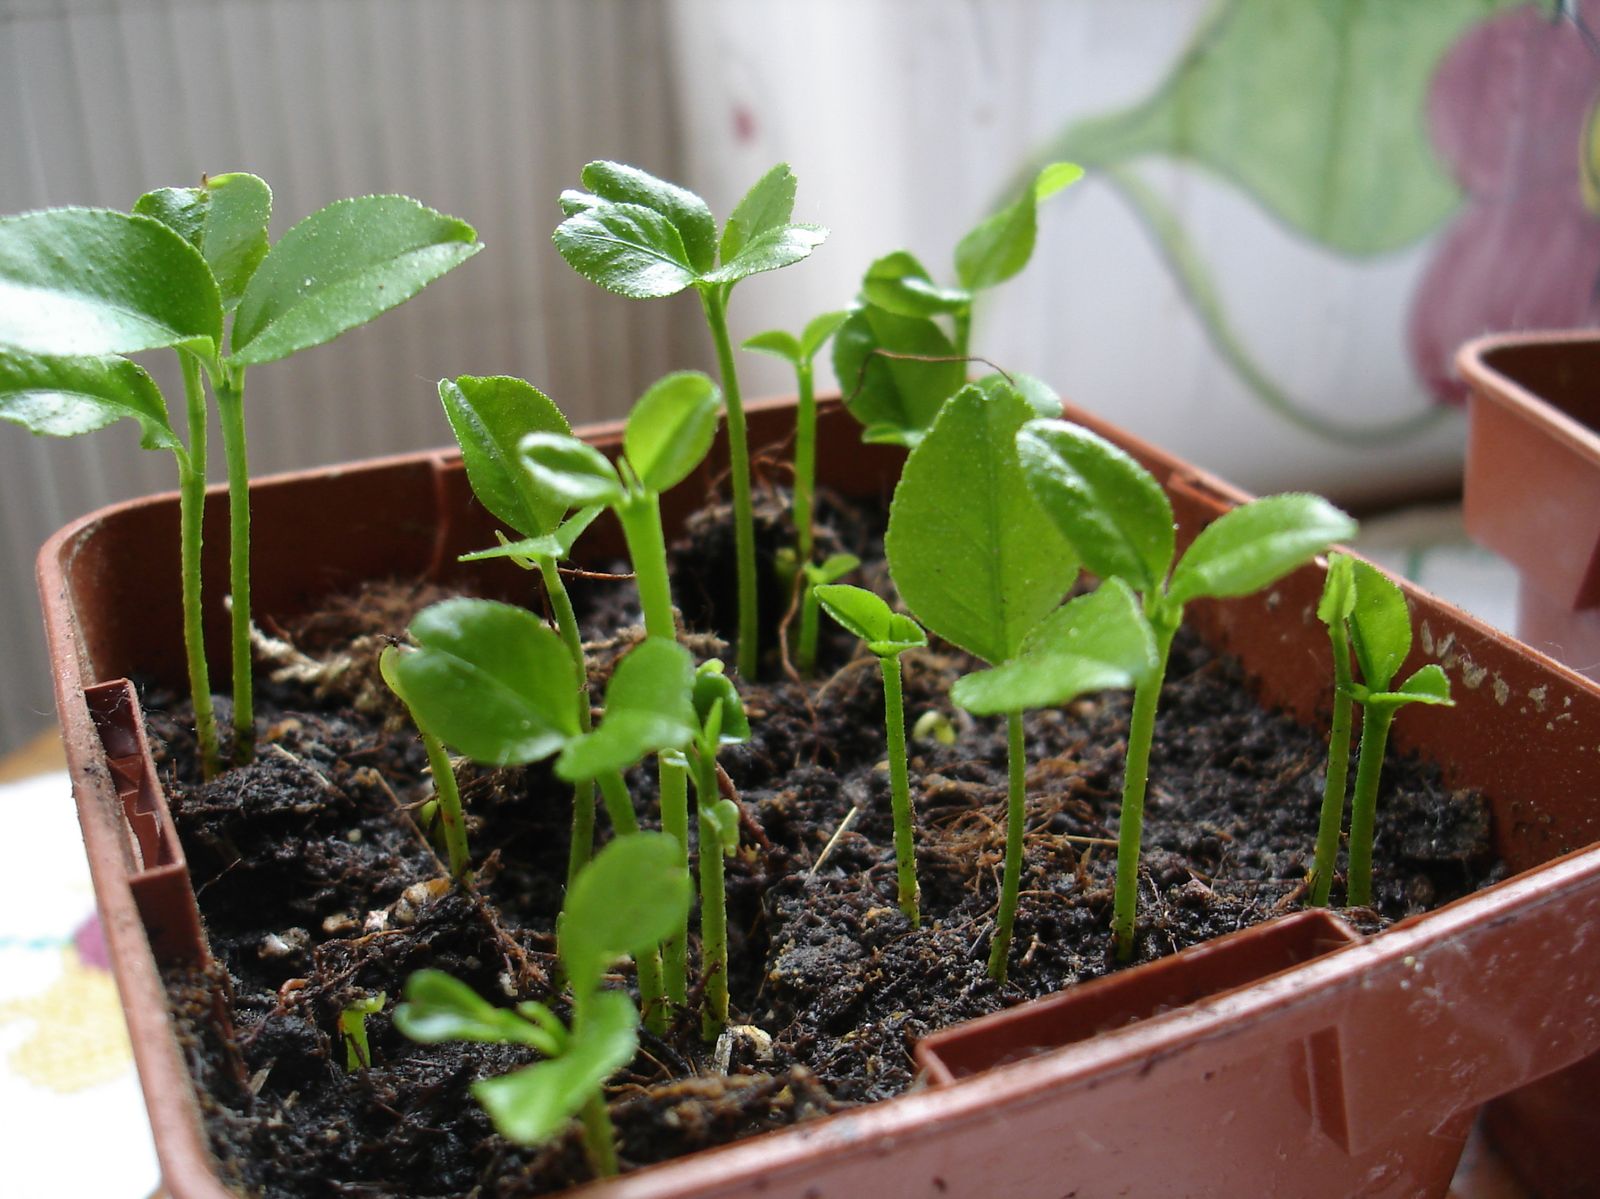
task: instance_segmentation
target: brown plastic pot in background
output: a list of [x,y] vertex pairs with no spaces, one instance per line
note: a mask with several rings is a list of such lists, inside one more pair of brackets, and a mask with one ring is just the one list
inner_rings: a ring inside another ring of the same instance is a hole
[[[1473,1115],[1482,1104],[1600,1050],[1600,947],[1585,940],[1600,924],[1600,689],[1415,589],[1410,593],[1421,634],[1415,660],[1439,660],[1451,675],[1460,706],[1417,713],[1396,725],[1396,747],[1438,760],[1450,786],[1477,786],[1492,798],[1496,847],[1515,877],[1367,940],[1327,913],[1299,913],[930,1038],[918,1050],[927,1085],[893,1100],[639,1171],[581,1192],[606,1197],[941,1195],[1444,1195]],[[191,1083],[165,1011],[161,966],[209,957],[177,841],[151,763],[129,677],[182,686],[175,499],[159,497],[103,510],[64,529],[41,552],[40,580],[76,799],[167,1185],[174,1199],[217,1199],[227,1193],[212,1169]],[[492,522],[472,500],[457,456],[440,452],[259,481],[253,489],[257,610],[283,620],[368,577],[458,577],[457,552],[492,543]],[[1264,699],[1311,721],[1325,708],[1331,675],[1326,636],[1314,616],[1322,570],[1314,564],[1253,599],[1192,606],[1192,620],[1210,642],[1240,657]],[[849,495],[886,497],[899,470],[896,451],[861,445],[855,423],[834,403],[822,406],[819,482]],[[1070,413],[1135,453],[1167,487],[1186,536],[1240,499],[1240,493],[1081,413]],[[753,445],[781,443],[792,428],[791,406],[769,402],[750,411]],[[721,470],[720,456],[666,499],[668,525],[679,524]],[[207,539],[209,595],[221,594],[225,537],[220,523]],[[586,550],[600,559],[621,549],[615,528],[598,525]],[[588,430],[596,444],[615,450],[618,427]],[[519,595],[525,578],[506,565],[498,584]],[[223,662],[226,630],[216,621],[213,662]]]

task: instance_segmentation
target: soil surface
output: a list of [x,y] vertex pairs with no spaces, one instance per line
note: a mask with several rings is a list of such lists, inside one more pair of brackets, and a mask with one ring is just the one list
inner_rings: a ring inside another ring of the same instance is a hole
[[[528,1196],[558,1190],[589,1178],[576,1133],[537,1150],[503,1141],[467,1091],[472,1082],[532,1061],[531,1051],[488,1044],[415,1045],[393,1029],[391,1011],[407,976],[420,967],[446,969],[498,1004],[537,998],[566,1013],[552,981],[572,793],[543,766],[497,771],[459,765],[478,882],[470,892],[453,888],[414,816],[429,793],[425,753],[376,676],[375,653],[441,591],[408,583],[373,587],[287,629],[262,668],[260,749],[253,764],[200,785],[185,710],[151,699],[148,717],[218,964],[209,973],[173,972],[167,982],[224,1177],[266,1196]],[[976,663],[939,645],[903,658],[907,725],[941,712],[955,730],[953,744],[913,738],[909,752],[924,923],[914,930],[896,906],[881,686],[876,660],[854,655],[852,640],[825,620],[822,672],[806,684],[783,677],[741,687],[755,737],[721,758],[740,793],[746,824],[728,879],[733,1020],[770,1036],[733,1038],[723,1072],[690,1015],[660,1038],[641,1032],[641,1053],[607,1088],[624,1167],[628,1169],[904,1092],[914,1082],[913,1045],[928,1032],[1107,973],[1117,810],[1130,696],[1114,694],[1027,716],[1028,838],[1008,983],[996,987],[984,971],[1002,862],[1006,776],[1004,727],[952,708],[948,686]],[[1147,961],[1300,906],[1319,808],[1326,739],[1254,703],[1234,664],[1180,634],[1162,699],[1144,832],[1137,959]],[[1376,910],[1356,914],[1369,929],[1450,900],[1496,879],[1486,802],[1442,787],[1433,765],[1391,759],[1380,805]],[[675,589],[691,630],[729,610],[727,593],[688,580],[732,578],[726,513],[698,518],[674,559]],[[631,583],[581,579],[571,585],[593,647],[595,682],[639,635]],[[882,518],[834,506],[820,550],[851,549],[870,559],[855,580],[889,594],[886,572],[872,557]],[[347,1004],[382,991],[388,1002],[367,1022],[371,1064],[348,1072],[336,1021]],[[654,771],[636,768],[628,777],[645,826],[656,824]],[[781,520],[767,512],[761,536],[768,553],[788,538]],[[715,636],[690,637],[697,654],[716,652]],[[222,1032],[213,1015],[220,994],[232,1023]]]

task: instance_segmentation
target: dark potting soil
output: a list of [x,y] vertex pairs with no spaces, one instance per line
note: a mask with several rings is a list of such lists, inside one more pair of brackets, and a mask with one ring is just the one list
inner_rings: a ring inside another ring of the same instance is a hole
[[[167,978],[179,1030],[225,1179],[269,1197],[539,1195],[589,1178],[575,1133],[536,1150],[503,1141],[468,1092],[471,1083],[532,1061],[529,1050],[482,1044],[415,1045],[393,1029],[390,1012],[409,973],[424,966],[447,970],[499,1004],[537,998],[566,1013],[554,977],[554,922],[562,900],[571,794],[545,767],[459,770],[478,880],[471,892],[453,888],[412,815],[429,794],[425,755],[375,674],[375,654],[441,591],[397,583],[333,602],[265,650],[256,761],[203,786],[195,777],[186,710],[148,714],[217,965]],[[904,657],[906,723],[941,712],[955,729],[954,743],[914,739],[909,750],[924,924],[914,930],[896,906],[880,679],[875,659],[852,656],[852,640],[826,622],[819,679],[741,685],[755,737],[721,758],[741,795],[745,830],[727,871],[733,1023],[754,1028],[729,1038],[722,1063],[687,1015],[661,1038],[642,1032],[639,1057],[607,1087],[624,1167],[636,1167],[903,1092],[913,1082],[912,1046],[929,1032],[1111,971],[1108,949],[1117,812],[1130,696],[1116,693],[1027,716],[1028,837],[1009,981],[998,988],[984,970],[1003,855],[1006,783],[1004,726],[953,709],[948,687],[975,662],[941,646]],[[1301,905],[1327,752],[1324,737],[1254,703],[1235,664],[1180,633],[1161,702],[1144,833],[1137,960],[1148,961]],[[1496,879],[1486,802],[1442,787],[1435,766],[1397,758],[1388,764],[1379,814],[1377,904],[1357,921],[1369,929],[1447,901]],[[725,512],[697,518],[674,560],[675,589],[691,629],[727,611],[726,589],[701,590],[689,580],[733,577]],[[593,649],[597,684],[638,635],[631,583],[582,580],[572,586]],[[336,1021],[346,1005],[382,991],[388,1002],[367,1022],[371,1064],[349,1072]],[[866,549],[882,520],[834,505],[824,549]],[[654,771],[638,768],[628,777],[645,825],[655,824]],[[768,512],[761,537],[769,552],[786,539],[780,519]],[[870,560],[857,580],[889,593],[883,563]],[[716,652],[715,637],[690,637],[697,654]],[[221,994],[232,1030],[213,1018]]]

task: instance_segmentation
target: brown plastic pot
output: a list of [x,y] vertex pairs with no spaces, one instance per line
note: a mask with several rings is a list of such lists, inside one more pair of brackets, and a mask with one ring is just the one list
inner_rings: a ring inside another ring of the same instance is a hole
[[[1395,730],[1396,750],[1421,752],[1442,764],[1448,785],[1478,787],[1492,798],[1496,847],[1513,878],[1367,940],[1331,914],[1305,911],[930,1038],[917,1049],[926,1085],[900,1098],[583,1187],[582,1195],[621,1197],[940,1195],[1443,1195],[1479,1106],[1600,1050],[1600,947],[1586,939],[1600,924],[1600,689],[1422,592],[1409,591],[1421,631],[1416,658],[1440,660],[1452,677],[1460,706],[1411,714]],[[148,753],[130,677],[182,686],[175,499],[168,495],[105,509],[62,530],[41,551],[40,580],[74,791],[167,1186],[175,1199],[218,1199],[228,1193],[214,1173],[190,1080],[167,1017],[160,968],[209,956],[176,837]],[[457,552],[492,542],[490,520],[472,500],[457,456],[436,452],[264,480],[253,486],[257,610],[288,618],[366,577],[454,577]],[[1322,570],[1313,564],[1254,599],[1192,606],[1192,619],[1209,641],[1240,658],[1266,700],[1313,721],[1327,703],[1328,641],[1314,615]],[[855,496],[887,494],[899,469],[896,451],[860,445],[856,425],[832,402],[820,414],[821,483]],[[1186,535],[1242,498],[1239,492],[1094,419],[1070,412],[1136,454],[1167,487]],[[750,411],[753,445],[782,442],[793,422],[788,403],[765,403]],[[679,522],[721,467],[716,460],[666,500],[668,524]],[[225,540],[221,524],[206,539],[212,596],[221,594]],[[587,430],[591,441],[615,449],[621,431],[614,425]],[[599,527],[596,556],[620,549],[615,529]],[[226,661],[220,619],[212,662]]]

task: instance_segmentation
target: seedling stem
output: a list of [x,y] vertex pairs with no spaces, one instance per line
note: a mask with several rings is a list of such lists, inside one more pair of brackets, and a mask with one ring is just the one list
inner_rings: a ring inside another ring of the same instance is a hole
[[234,741],[232,759],[235,764],[247,763],[254,755],[254,733],[250,626],[251,620],[249,471],[246,448],[243,400],[244,372],[223,365],[213,380],[227,465],[230,523],[230,567],[233,716]]
[[739,606],[736,663],[741,677],[754,680],[757,671],[759,640],[757,584],[750,468],[745,416],[726,320],[726,290],[720,285],[697,288],[715,346],[725,401],[735,524],[736,574]]
[[182,599],[186,658],[203,778],[210,779],[220,770],[221,763],[214,705],[210,689],[208,664],[205,656],[201,596],[203,525],[206,483],[208,417],[200,362],[188,353],[180,354],[190,439],[188,451],[179,455]]
[[1347,906],[1369,907],[1372,902],[1372,858],[1377,795],[1389,731],[1396,709],[1390,705],[1366,703],[1362,711],[1362,730],[1356,779],[1352,805]]
[[1132,957],[1144,804],[1156,714],[1172,643],[1177,627],[1176,621],[1161,621],[1146,607],[1156,641],[1157,665],[1154,671],[1136,684],[1129,728],[1125,774],[1121,800],[1113,920],[1113,930],[1118,961],[1127,961]]

